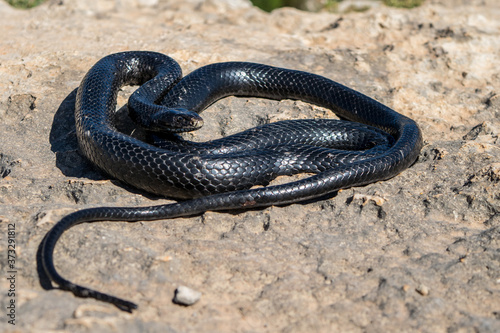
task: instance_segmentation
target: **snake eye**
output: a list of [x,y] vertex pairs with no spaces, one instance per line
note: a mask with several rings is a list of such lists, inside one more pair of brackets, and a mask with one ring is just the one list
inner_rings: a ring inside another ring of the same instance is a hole
[[178,115],[174,117],[173,118],[172,126],[176,127],[177,128],[182,128],[186,127],[186,125],[190,124],[190,122],[188,118],[183,115]]

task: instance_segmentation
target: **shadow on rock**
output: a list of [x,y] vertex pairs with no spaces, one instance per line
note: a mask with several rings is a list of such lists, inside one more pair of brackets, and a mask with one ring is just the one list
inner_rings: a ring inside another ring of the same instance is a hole
[[42,261],[42,257],[41,252],[42,254],[43,245],[47,236],[46,234],[45,236],[38,246],[36,257],[36,266],[39,279],[40,286],[45,290],[47,290],[56,289],[53,286],[49,277],[45,271],[43,267]]
[[51,149],[56,155],[56,165],[66,177],[84,177],[96,180],[103,179],[102,175],[80,154],[76,135],[74,114],[77,89],[74,89],[63,101],[60,105],[54,116],[51,130],[49,138],[51,145]]

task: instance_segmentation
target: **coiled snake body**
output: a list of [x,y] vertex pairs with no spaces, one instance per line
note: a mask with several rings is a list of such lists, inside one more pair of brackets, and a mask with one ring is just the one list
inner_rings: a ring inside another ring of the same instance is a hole
[[[396,175],[415,161],[422,146],[421,132],[415,122],[366,96],[326,78],[314,74],[251,63],[233,62],[209,65],[201,68],[181,79],[181,67],[172,59],[160,53],[135,51],[113,54],[102,59],[87,73],[78,90],[75,111],[77,136],[82,153],[106,173],[142,190],[175,198],[191,199],[172,204],[148,207],[103,207],[80,210],[63,218],[47,233],[41,248],[42,267],[49,278],[61,288],[81,297],[91,297],[113,304],[128,312],[136,308],[136,304],[71,283],[58,274],[53,263],[53,252],[57,241],[64,231],[79,223],[110,220],[132,221],[165,219],[217,210],[223,210],[291,203],[319,197],[343,188],[384,180]],[[117,131],[113,124],[118,90],[124,85],[142,85],[129,99],[129,108],[132,119],[145,128],[158,132],[179,132],[199,128],[203,120],[196,114],[217,100],[228,95],[261,97],[279,100],[287,98],[300,100],[331,109],[339,116],[353,122],[325,119],[285,121],[260,126],[229,137],[205,143],[186,142],[175,135],[164,135],[150,144]],[[278,175],[290,175],[305,172],[315,175],[287,184],[250,188],[255,185],[266,185]]]

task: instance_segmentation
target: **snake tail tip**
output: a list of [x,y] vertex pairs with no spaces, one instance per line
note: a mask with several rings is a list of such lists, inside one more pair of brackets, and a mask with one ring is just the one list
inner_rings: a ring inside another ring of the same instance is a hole
[[110,302],[121,310],[131,313],[135,310],[138,309],[138,305],[134,303],[125,300],[119,299],[115,299]]

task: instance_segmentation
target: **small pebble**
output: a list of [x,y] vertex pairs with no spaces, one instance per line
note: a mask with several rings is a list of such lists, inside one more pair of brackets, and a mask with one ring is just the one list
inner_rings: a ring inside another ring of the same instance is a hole
[[426,286],[422,284],[420,284],[416,289],[417,292],[423,296],[427,296],[429,293],[429,288]]
[[192,289],[185,286],[179,286],[175,291],[173,302],[177,304],[188,306],[195,304],[201,297],[202,293]]

